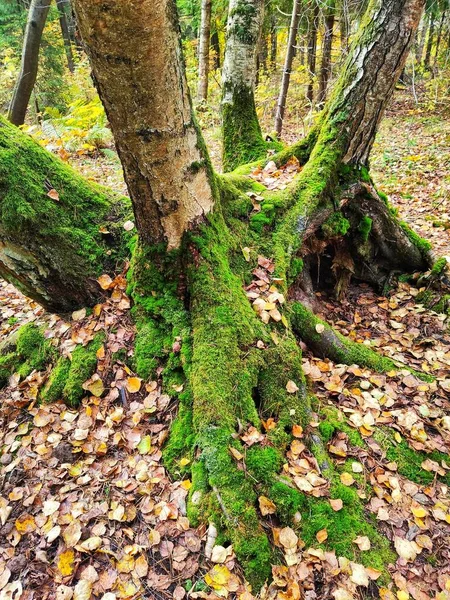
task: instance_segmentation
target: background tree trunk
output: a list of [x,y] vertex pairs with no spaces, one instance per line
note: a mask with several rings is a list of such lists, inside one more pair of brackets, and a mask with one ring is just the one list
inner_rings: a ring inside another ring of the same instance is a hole
[[225,171],[231,170],[240,164],[244,164],[264,155],[266,147],[261,131],[256,111],[254,96],[254,91],[256,80],[256,61],[257,45],[262,25],[264,4],[263,0],[230,0],[227,27],[227,38],[223,71],[222,115],[223,123],[223,166]]
[[270,66],[273,71],[276,68],[277,60],[278,43],[277,34],[277,24],[276,15],[272,13],[270,20]]
[[308,39],[308,44],[307,61],[309,81],[306,96],[311,105],[314,98],[314,84],[316,72],[317,37],[318,33],[319,17],[319,6],[315,0],[310,19]]
[[199,76],[197,94],[197,100],[200,102],[207,100],[208,92],[209,60],[209,55],[211,31],[211,18],[212,0],[202,0],[201,9],[201,22],[200,29],[199,52]]
[[213,49],[214,53],[213,59],[214,63],[214,69],[217,70],[221,68],[221,52],[219,36],[217,28],[217,23],[211,37],[211,45]]
[[429,19],[424,15],[422,19],[422,27],[418,30],[416,38],[417,40],[415,56],[416,58],[416,62],[421,66],[423,58],[423,53],[428,30],[429,23]]
[[27,110],[30,99],[36,80],[38,70],[39,50],[43,31],[49,11],[51,0],[32,0],[29,10],[23,45],[21,65],[17,82],[14,91],[8,114],[8,118],[14,125],[21,125],[24,123]]
[[423,64],[425,69],[430,69],[431,53],[434,39],[435,23],[435,17],[431,11],[429,18],[428,37],[426,47],[425,59]]
[[275,125],[275,130],[278,136],[281,134],[282,129],[287,97],[289,86],[293,60],[295,53],[295,48],[300,18],[300,13],[301,5],[300,0],[294,0],[289,33],[287,52],[284,67],[283,74],[276,112]]
[[71,11],[70,0],[57,0],[57,4],[59,15],[59,19],[61,31],[64,43],[67,60],[68,69],[72,74],[74,71],[74,61],[72,47],[72,41],[69,26],[68,16],[68,12]]
[[345,57],[348,53],[349,49],[349,44],[350,24],[348,6],[348,0],[340,0],[339,11],[340,38],[341,44],[341,49]]
[[131,215],[130,203],[126,199],[117,197],[111,192],[89,183],[17,128],[0,117],[0,235],[0,275],[52,312],[68,312],[82,306],[92,306],[101,295],[101,289],[95,279],[105,272],[113,273],[127,255],[123,224]]
[[331,57],[333,38],[333,34],[335,15],[335,7],[333,1],[326,9],[324,19],[324,33],[322,47],[322,54],[321,67],[319,79],[319,87],[317,100],[319,104],[323,104],[325,101],[327,92],[327,88],[331,73]]
[[210,166],[201,135],[193,115],[180,44],[176,9],[172,0],[155,1],[105,0],[99,3],[88,0],[75,0],[74,4],[78,24],[90,58],[96,85],[108,116],[122,163],[136,218],[137,225],[142,241],[149,244],[167,244],[169,249],[178,248],[185,231],[212,210],[213,200],[210,183]]

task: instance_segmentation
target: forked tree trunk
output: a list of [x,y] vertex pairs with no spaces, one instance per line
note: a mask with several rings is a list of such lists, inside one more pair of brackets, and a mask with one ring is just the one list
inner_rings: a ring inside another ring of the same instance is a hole
[[166,244],[169,249],[178,248],[185,231],[211,211],[213,204],[210,182],[210,168],[204,144],[193,114],[184,67],[178,29],[178,18],[172,0],[155,1],[105,0],[99,3],[82,0],[75,0],[74,6],[80,31],[90,58],[95,82],[112,128],[134,209],[138,229],[144,242],[150,244]]
[[315,0],[314,0],[314,4],[310,18],[308,38],[307,58],[308,74],[309,80],[307,90],[306,97],[310,104],[313,104],[314,94],[314,85],[316,73],[317,36],[318,35],[319,15],[319,6]]
[[282,129],[287,97],[289,86],[293,60],[295,55],[295,48],[300,17],[301,4],[300,0],[294,0],[291,19],[286,57],[284,67],[283,74],[276,112],[275,125],[275,130],[278,136],[281,134]]
[[211,20],[212,0],[202,0],[201,9],[201,22],[200,29],[199,52],[199,76],[197,94],[197,98],[198,102],[206,101],[208,96],[209,59],[209,55],[211,31]]
[[73,53],[72,46],[72,41],[70,32],[68,16],[68,12],[71,11],[70,2],[69,0],[57,0],[57,6],[59,14],[59,18],[60,26],[64,44],[67,61],[67,65],[70,72],[73,73],[75,68],[74,63]]
[[327,93],[327,88],[331,73],[331,56],[333,40],[333,34],[335,15],[335,7],[333,1],[326,9],[324,19],[324,31],[322,47],[322,56],[319,80],[319,87],[317,100],[319,104],[323,104],[325,101]]
[[37,77],[39,57],[39,52],[42,35],[49,11],[51,0],[32,0],[29,10],[27,24],[24,37],[21,64],[18,79],[13,93],[13,97],[9,109],[8,118],[14,125],[21,125],[24,123],[27,110],[31,96]]
[[230,0],[227,27],[227,37],[223,70],[222,113],[223,127],[223,166],[225,171],[229,171],[240,165],[263,156],[266,148],[262,135],[256,111],[254,92],[256,80],[256,63],[257,45],[263,20],[264,0]]

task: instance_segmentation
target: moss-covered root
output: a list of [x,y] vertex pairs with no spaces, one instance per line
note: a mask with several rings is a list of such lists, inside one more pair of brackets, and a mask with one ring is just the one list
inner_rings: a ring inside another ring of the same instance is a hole
[[0,357],[0,387],[6,384],[9,378],[12,374],[17,372],[22,378],[26,377],[34,370],[40,371],[45,369],[57,353],[50,341],[45,339],[43,333],[43,329],[31,323],[20,328],[14,340],[9,344],[4,347],[5,352]]
[[129,236],[123,228],[123,222],[130,218],[131,208],[129,201],[84,179],[66,164],[48,152],[23,132],[0,117],[0,275],[53,312],[68,312],[80,306],[93,304],[102,292],[95,279],[104,272],[114,272],[117,266],[127,255],[126,241]]
[[[407,367],[379,354],[364,344],[352,341],[340,334],[300,303],[294,303],[292,307],[291,320],[293,328],[301,338],[317,355],[329,358],[335,362],[349,365],[354,364],[371,369],[378,372],[387,372],[404,368],[413,371]],[[430,376],[419,372],[413,372],[417,377],[426,381],[430,380]]]
[[104,333],[98,333],[95,337],[86,347],[80,346],[74,351],[71,360],[64,357],[60,357],[52,371],[46,384],[40,394],[40,400],[44,402],[54,402],[60,400],[64,401],[69,407],[77,407],[86,393],[82,385],[92,376],[95,371],[97,364],[97,352],[100,348],[105,338]]

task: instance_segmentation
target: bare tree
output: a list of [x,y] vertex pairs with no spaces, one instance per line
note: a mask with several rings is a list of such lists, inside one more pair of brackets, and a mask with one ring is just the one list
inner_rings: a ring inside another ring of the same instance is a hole
[[202,0],[201,9],[201,20],[199,46],[199,74],[197,94],[197,100],[200,102],[207,100],[208,92],[209,62],[211,30],[211,20],[212,0]]

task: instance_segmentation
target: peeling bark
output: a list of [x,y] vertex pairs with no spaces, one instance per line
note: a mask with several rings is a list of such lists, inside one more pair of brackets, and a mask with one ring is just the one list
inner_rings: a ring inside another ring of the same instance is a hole
[[125,178],[132,200],[138,229],[143,241],[150,244],[166,244],[169,249],[178,248],[185,232],[211,211],[214,203],[210,182],[211,171],[204,144],[193,114],[180,45],[178,19],[174,3],[170,0],[105,0],[101,3],[88,0],[75,0],[74,5],[80,30],[90,58],[96,85],[108,116],[124,170]]

